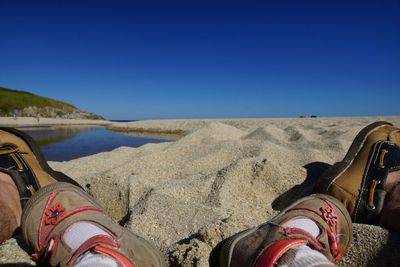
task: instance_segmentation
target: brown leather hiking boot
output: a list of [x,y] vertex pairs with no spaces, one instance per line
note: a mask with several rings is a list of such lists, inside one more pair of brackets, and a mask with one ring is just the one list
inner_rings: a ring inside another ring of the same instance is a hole
[[386,194],[385,185],[388,173],[400,169],[400,129],[387,122],[376,122],[367,126],[359,132],[342,161],[335,164],[322,174],[314,189],[315,192],[332,195],[343,203],[349,212],[353,222],[372,224],[379,224],[379,219],[384,203]]
[[70,183],[78,186],[80,185],[71,178],[60,172],[54,171],[47,163],[34,140],[28,135],[18,130],[11,128],[0,127],[0,171],[9,174],[13,179],[18,188],[21,198],[21,203],[23,207],[27,200],[40,188],[52,183],[60,181]]
[[[39,190],[28,202],[22,216],[22,232],[27,243],[35,250],[34,259],[50,263],[53,266],[72,266],[81,260],[81,256],[88,252],[97,255],[104,255],[112,259],[121,266],[133,266],[137,267],[144,266],[166,266],[163,256],[152,244],[115,223],[104,211],[95,200],[79,187],[66,183],[54,183]],[[72,235],[73,228],[86,223],[86,228]],[[93,234],[93,226],[99,233]]]
[[[211,265],[226,267],[232,267],[275,266],[280,257],[290,249],[302,245],[307,245],[323,254],[331,261],[340,261],[344,253],[350,245],[352,234],[352,224],[348,213],[344,206],[336,199],[327,195],[317,194],[302,198],[294,203],[268,222],[257,227],[246,230],[235,235],[221,242],[212,253],[210,260]],[[320,230],[320,235],[316,238],[304,230],[296,228],[285,228],[284,225],[292,219],[307,218],[315,222]]]

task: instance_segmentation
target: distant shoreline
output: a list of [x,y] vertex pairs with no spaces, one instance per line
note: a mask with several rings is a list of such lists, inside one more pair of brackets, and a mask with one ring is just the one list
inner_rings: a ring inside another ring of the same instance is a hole
[[20,128],[29,127],[38,127],[61,126],[85,125],[95,125],[106,126],[112,124],[112,121],[102,120],[77,119],[70,119],[40,118],[39,123],[36,118],[30,117],[18,117],[16,120],[12,117],[0,117],[0,126],[5,127],[16,127]]
[[112,122],[134,122],[139,120],[109,120]]

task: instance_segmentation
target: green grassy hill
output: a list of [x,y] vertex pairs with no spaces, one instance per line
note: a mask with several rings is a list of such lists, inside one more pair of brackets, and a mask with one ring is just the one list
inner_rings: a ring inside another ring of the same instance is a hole
[[22,110],[24,108],[31,106],[35,106],[39,108],[48,107],[63,109],[77,109],[76,107],[68,103],[56,100],[49,98],[36,95],[28,92],[16,90],[0,87],[0,115],[4,115],[12,113],[14,109]]
[[0,116],[13,116],[15,110],[15,115],[19,117],[35,117],[39,113],[42,117],[53,118],[76,119],[104,119],[103,117],[93,113],[80,110],[74,106],[68,103],[53,99],[33,94],[25,91],[15,90],[3,87],[0,87]]

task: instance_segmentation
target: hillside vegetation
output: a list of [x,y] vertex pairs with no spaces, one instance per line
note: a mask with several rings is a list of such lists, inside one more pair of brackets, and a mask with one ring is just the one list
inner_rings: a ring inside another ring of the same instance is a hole
[[0,87],[0,108],[1,112],[6,114],[11,113],[16,109],[21,110],[27,107],[31,106],[35,106],[38,108],[50,107],[59,108],[63,108],[76,109],[76,107],[72,105],[65,102],[60,101],[45,97],[40,96],[24,91],[9,89],[4,87]]
[[100,116],[89,112],[79,111],[75,106],[65,102],[49,98],[33,94],[29,92],[0,87],[0,116],[13,116],[15,112],[17,116],[35,116],[38,112],[43,117],[79,119],[83,118],[88,119],[104,119]]

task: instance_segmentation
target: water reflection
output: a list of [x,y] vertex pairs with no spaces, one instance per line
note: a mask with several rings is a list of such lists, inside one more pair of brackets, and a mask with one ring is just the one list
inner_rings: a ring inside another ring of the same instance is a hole
[[65,161],[106,151],[110,151],[121,146],[138,147],[147,143],[155,143],[166,142],[166,140],[134,136],[130,136],[111,131],[103,127],[97,126],[67,126],[65,127],[52,127],[30,128],[24,128],[20,129],[33,137],[38,143],[46,159],[52,161]]
[[19,129],[25,132],[32,136],[39,145],[40,146],[44,146],[49,145],[54,143],[58,143],[68,139],[80,133],[85,131],[89,131],[94,126],[76,126],[72,127],[45,127],[29,128],[25,128]]

